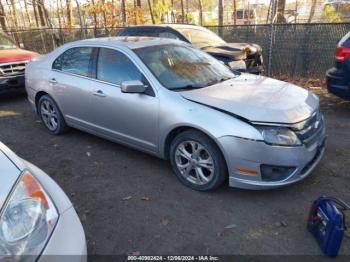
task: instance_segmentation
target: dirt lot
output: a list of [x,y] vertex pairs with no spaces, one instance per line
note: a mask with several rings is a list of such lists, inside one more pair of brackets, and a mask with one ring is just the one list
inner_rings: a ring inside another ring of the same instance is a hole
[[[48,173],[64,189],[76,208],[85,229],[89,254],[262,254],[321,254],[315,241],[306,230],[306,218],[310,202],[321,194],[329,194],[350,201],[350,104],[327,94],[323,89],[312,89],[321,95],[323,111],[327,122],[328,132],[328,145],[324,159],[312,175],[300,183],[284,188],[268,191],[250,191],[231,188],[225,186],[213,192],[201,193],[190,190],[179,183],[167,162],[125,147],[76,130],[71,131],[63,136],[50,136],[39,120],[30,107],[25,96],[0,97],[0,139],[22,157],[33,163]],[[350,238],[345,238],[341,253],[350,255]]]

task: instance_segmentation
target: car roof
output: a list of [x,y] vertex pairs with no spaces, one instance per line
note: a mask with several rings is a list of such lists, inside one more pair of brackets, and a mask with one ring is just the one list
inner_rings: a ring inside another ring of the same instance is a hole
[[205,28],[200,26],[189,24],[174,24],[168,23],[170,24],[160,24],[152,25],[154,24],[148,25],[142,25],[130,26],[124,29],[126,30],[130,30],[142,28],[164,28],[168,27],[176,30],[177,29],[198,29]]
[[90,44],[97,45],[122,46],[126,47],[130,49],[134,49],[152,46],[156,46],[169,44],[173,44],[184,45],[185,43],[181,41],[174,39],[165,38],[151,37],[128,36],[122,36],[118,37],[109,37],[97,38],[75,41],[68,44],[73,45],[79,44],[82,45]]

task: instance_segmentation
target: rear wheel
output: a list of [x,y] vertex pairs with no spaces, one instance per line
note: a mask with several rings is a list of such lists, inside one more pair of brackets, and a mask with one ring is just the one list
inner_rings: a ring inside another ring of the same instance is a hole
[[57,105],[53,99],[49,96],[48,95],[44,95],[39,99],[38,104],[38,111],[41,118],[45,126],[48,130],[51,133],[55,135],[61,134],[67,131],[68,127]]
[[204,191],[211,190],[220,186],[226,178],[226,170],[227,170],[225,162],[220,150],[214,142],[208,137],[202,133],[197,131],[192,130],[190,131],[186,131],[178,135],[173,141],[170,147],[170,160],[174,171],[182,183],[195,190]]

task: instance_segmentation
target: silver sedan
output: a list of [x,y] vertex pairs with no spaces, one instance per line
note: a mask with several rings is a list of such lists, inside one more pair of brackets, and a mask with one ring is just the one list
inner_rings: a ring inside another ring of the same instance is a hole
[[196,190],[204,191],[218,187],[227,179],[232,187],[255,189],[262,189],[278,187],[296,182],[306,177],[315,167],[323,155],[325,142],[325,127],[317,96],[295,85],[265,77],[232,72],[224,65],[207,54],[180,41],[168,39],[133,37],[118,37],[85,40],[70,43],[62,46],[39,60],[30,62],[26,69],[26,88],[29,100],[35,110],[39,115],[48,131],[56,135],[63,133],[72,127],[121,143],[165,159],[169,159],[175,173],[182,183]]
[[83,228],[77,214],[68,198],[59,186],[47,175],[42,170],[20,158],[6,146],[0,142],[0,257],[0,261],[48,261],[55,260],[53,256],[61,255],[65,255],[69,256],[69,261],[75,261],[79,262],[86,261],[86,242]]

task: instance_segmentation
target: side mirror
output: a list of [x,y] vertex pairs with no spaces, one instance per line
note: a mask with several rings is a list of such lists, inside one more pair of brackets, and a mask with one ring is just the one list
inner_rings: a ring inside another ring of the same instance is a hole
[[125,81],[121,83],[121,91],[124,93],[144,93],[146,90],[147,86],[142,83],[141,81],[137,80],[131,80],[129,81]]

